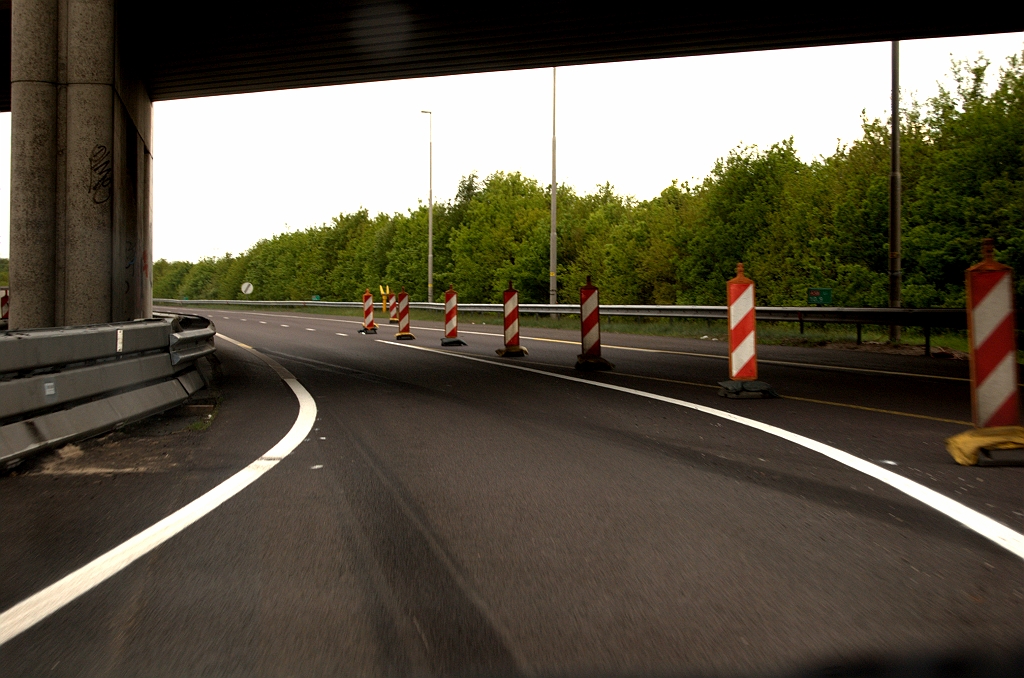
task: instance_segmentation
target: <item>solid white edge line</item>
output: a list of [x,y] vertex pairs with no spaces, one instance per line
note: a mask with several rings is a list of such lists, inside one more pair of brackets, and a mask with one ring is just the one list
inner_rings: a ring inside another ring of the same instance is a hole
[[253,462],[198,498],[94,560],[0,614],[0,646],[12,639],[119,572],[138,559],[181,532],[251,484],[287,456],[304,440],[315,423],[317,409],[314,399],[292,374],[273,359],[244,344],[219,333],[216,338],[230,342],[252,353],[266,362],[291,389],[299,402],[298,416],[289,431],[279,442]]
[[812,450],[873,478],[923,503],[1009,551],[1024,560],[1024,536],[999,522],[944,495],[907,478],[837,448],[775,426],[717,409],[649,392],[516,365],[419,346],[378,339],[378,342],[537,374],[621,392],[684,407],[753,428]]

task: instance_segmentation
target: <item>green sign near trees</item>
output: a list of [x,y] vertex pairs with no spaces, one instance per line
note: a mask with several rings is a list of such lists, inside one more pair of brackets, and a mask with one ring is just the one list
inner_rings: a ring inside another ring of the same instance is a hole
[[807,296],[808,298],[808,305],[819,305],[826,306],[832,304],[832,288],[808,288]]

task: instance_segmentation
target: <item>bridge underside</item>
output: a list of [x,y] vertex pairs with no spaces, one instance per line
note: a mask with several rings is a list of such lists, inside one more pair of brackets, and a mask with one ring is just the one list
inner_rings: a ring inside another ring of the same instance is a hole
[[732,6],[608,7],[570,3],[522,3],[507,11],[468,3],[404,2],[212,2],[198,5],[110,0],[0,0],[0,34],[10,42],[0,55],[10,56],[11,88],[0,88],[0,110],[12,110],[11,252],[11,328],[83,324],[146,317],[151,313],[151,113],[152,101],[394,79],[627,60],[1022,30],[1022,21],[992,12],[957,14],[934,12],[839,10],[817,13],[738,9]]

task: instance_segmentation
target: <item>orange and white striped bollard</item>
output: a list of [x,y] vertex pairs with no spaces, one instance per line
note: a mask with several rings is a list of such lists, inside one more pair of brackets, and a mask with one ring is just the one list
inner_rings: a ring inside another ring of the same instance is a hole
[[394,336],[400,340],[410,340],[415,339],[414,335],[410,332],[409,297],[403,287],[397,296],[398,328],[398,333]]
[[373,297],[368,287],[363,296],[363,307],[364,317],[363,326],[358,332],[364,334],[376,334],[378,327],[374,321]]
[[727,289],[729,340],[729,371],[730,381],[719,382],[722,387],[718,395],[736,398],[758,398],[773,397],[777,395],[769,385],[757,379],[755,286],[753,281],[745,276],[743,264],[737,263],[737,276],[727,282]]
[[577,358],[576,369],[583,370],[607,370],[612,369],[613,365],[601,356],[599,290],[592,284],[591,277],[587,276],[586,283],[580,290],[580,307],[582,352]]
[[508,357],[520,357],[528,355],[528,351],[520,345],[519,325],[518,292],[509,281],[509,287],[503,292],[504,312],[504,336],[505,348],[495,350],[499,356]]
[[390,293],[387,300],[389,315],[389,324],[398,324],[399,322],[397,299],[395,293]]
[[994,260],[992,240],[986,239],[983,248],[983,261],[968,269],[966,283],[967,289],[973,424],[979,428],[985,428],[1020,425],[1020,411],[1015,333],[1014,294],[1011,268]]
[[464,341],[458,338],[458,316],[457,293],[454,288],[452,283],[449,288],[445,293],[445,319],[444,336],[441,341],[441,346],[461,346],[468,345]]
[[966,286],[971,384],[972,418],[976,428],[947,439],[947,449],[958,463],[965,465],[977,464],[981,453],[989,461],[1000,461],[1000,455],[1007,454],[1007,460],[1019,461],[1024,447],[1024,430],[1021,426],[1012,269],[994,260],[992,239],[985,239],[983,246],[983,261],[969,268],[966,277]]

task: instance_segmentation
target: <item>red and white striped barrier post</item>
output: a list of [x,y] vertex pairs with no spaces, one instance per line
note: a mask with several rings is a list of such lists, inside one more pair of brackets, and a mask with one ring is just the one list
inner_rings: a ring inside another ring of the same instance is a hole
[[505,348],[496,350],[498,356],[509,357],[520,357],[528,355],[528,351],[520,345],[519,324],[519,312],[518,291],[513,288],[512,281],[510,281],[508,289],[503,292],[504,310],[504,336]]
[[947,439],[947,449],[959,464],[975,465],[982,453],[988,461],[998,461],[1001,454],[1008,454],[1007,459],[1019,460],[1024,443],[1024,430],[1021,426],[1012,270],[993,259],[993,241],[987,238],[983,244],[983,260],[967,270],[966,278],[972,411],[975,428]]
[[412,340],[416,338],[410,331],[409,302],[409,297],[403,286],[397,297],[398,317],[398,333],[394,336],[400,340]]
[[399,321],[397,299],[394,293],[388,293],[387,303],[389,312],[389,324],[397,324]]
[[3,288],[0,292],[0,319],[6,320],[9,319],[9,306],[10,300],[9,291]]
[[973,423],[977,428],[987,428],[1020,425],[1020,411],[1015,333],[1014,300],[1011,268],[994,260],[992,240],[986,239],[983,248],[983,261],[968,269],[966,280],[967,293]]
[[444,336],[441,341],[441,346],[463,346],[467,343],[458,338],[458,318],[457,293],[454,288],[452,283],[449,288],[445,293],[445,319]]
[[368,287],[363,296],[363,306],[364,318],[363,325],[359,332],[365,334],[376,334],[378,327],[374,321],[373,297]]
[[754,282],[745,276],[742,263],[737,263],[737,276],[727,282],[728,321],[729,329],[729,370],[730,382],[719,382],[722,387],[718,395],[737,398],[752,398],[775,397],[775,393],[767,383],[757,381],[755,291]]
[[580,290],[580,307],[582,352],[577,358],[576,369],[583,370],[607,370],[612,369],[613,365],[601,356],[599,304],[599,295],[598,288],[591,283],[591,277],[587,276],[586,283]]

